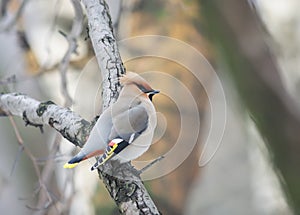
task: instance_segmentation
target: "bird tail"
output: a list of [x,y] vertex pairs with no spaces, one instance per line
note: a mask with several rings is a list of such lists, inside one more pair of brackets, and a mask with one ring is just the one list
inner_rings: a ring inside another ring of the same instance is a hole
[[105,151],[102,155],[97,161],[91,168],[91,172],[92,171],[96,169],[110,159],[120,152],[126,147],[130,144],[126,141],[122,139],[118,138],[114,139],[108,144],[108,145]]
[[66,163],[64,164],[63,168],[68,168],[70,169],[76,167],[81,161],[87,159],[84,157],[86,157],[83,153],[79,153],[70,160]]
[[118,146],[118,144],[113,142],[111,142],[107,147],[105,152],[97,161],[91,168],[91,172],[92,171],[96,169],[100,166],[104,164],[104,163],[115,155],[114,151],[115,151]]
[[65,168],[73,168],[75,167],[82,161],[92,157],[97,156],[103,153],[105,151],[103,150],[97,150],[95,151],[94,151],[88,154],[84,153],[81,151],[63,166]]

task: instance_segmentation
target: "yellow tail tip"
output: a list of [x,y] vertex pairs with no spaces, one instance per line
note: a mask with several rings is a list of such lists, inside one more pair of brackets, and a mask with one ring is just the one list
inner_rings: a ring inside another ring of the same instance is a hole
[[74,164],[67,163],[65,164],[64,164],[63,168],[68,169],[70,169],[75,167],[79,164],[77,163],[72,163]]

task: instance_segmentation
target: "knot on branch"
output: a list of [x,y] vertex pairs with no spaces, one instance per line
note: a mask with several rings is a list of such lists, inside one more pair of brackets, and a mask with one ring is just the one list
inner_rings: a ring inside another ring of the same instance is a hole
[[109,35],[107,33],[101,40],[102,43],[106,45],[107,45],[111,44],[115,42],[115,39]]
[[48,123],[51,127],[54,127],[54,124],[59,122],[55,120],[51,117],[50,116]]
[[36,111],[37,114],[40,118],[43,114],[47,109],[49,105],[55,105],[55,103],[51,101],[47,101],[45,102],[41,102],[38,107]]

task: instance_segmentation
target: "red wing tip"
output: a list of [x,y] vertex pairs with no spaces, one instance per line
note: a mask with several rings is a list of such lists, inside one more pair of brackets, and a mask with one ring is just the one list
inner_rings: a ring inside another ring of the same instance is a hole
[[111,140],[108,145],[111,147],[112,147],[116,144],[118,144],[124,140],[120,138],[116,138],[116,139]]
[[112,140],[108,145],[111,147],[113,147],[115,144]]

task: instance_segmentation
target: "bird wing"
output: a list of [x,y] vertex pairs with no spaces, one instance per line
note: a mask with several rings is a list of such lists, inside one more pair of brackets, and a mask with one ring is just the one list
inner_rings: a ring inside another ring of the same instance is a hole
[[129,143],[130,143],[136,139],[143,131],[147,129],[148,125],[148,121],[149,117],[145,107],[144,107],[140,104],[139,104],[130,108],[126,111],[119,113],[112,117],[112,122],[113,124],[109,139],[112,140],[116,138],[120,138],[124,140]]
[[120,113],[112,117],[112,122],[113,124],[109,138],[110,140],[104,153],[97,161],[92,167],[91,170],[95,169],[99,166],[103,164],[114,156],[119,153],[134,141],[143,131],[147,129],[148,125],[148,120],[149,116],[145,108],[140,104],[130,108],[126,111]]

